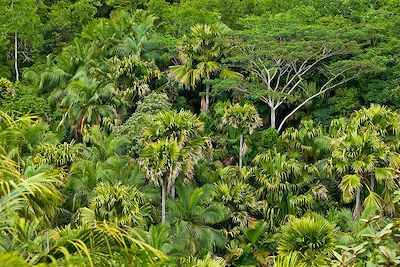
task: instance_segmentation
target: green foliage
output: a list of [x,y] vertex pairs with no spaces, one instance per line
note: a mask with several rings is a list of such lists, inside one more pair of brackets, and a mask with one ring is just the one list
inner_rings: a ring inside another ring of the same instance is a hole
[[300,219],[294,218],[286,225],[282,227],[281,232],[278,250],[280,255],[287,257],[292,253],[298,252],[300,255],[300,261],[305,262],[311,266],[320,266],[326,263],[327,259],[329,259],[333,252],[335,245],[335,239],[334,234],[336,229],[334,225],[323,219],[308,217],[304,217]]
[[323,267],[400,266],[400,187],[400,57],[400,6],[397,0],[285,0],[152,0],[148,1],[84,0],[0,0],[0,232],[0,266],[319,266]]
[[16,267],[27,267],[29,266],[25,261],[24,259],[20,257],[15,253],[0,253],[0,263],[7,265],[5,266]]
[[138,155],[140,150],[143,148],[142,136],[144,127],[150,127],[154,122],[154,118],[157,113],[162,111],[166,111],[171,108],[171,104],[166,94],[153,92],[144,97],[141,101],[138,102],[136,110],[122,125],[115,128],[113,133],[117,136],[122,136],[126,138],[131,142],[129,150],[129,155]]
[[0,94],[2,97],[7,94],[10,94],[13,90],[13,83],[6,78],[2,77],[1,79],[0,77]]
[[119,225],[140,226],[145,225],[146,207],[146,199],[144,194],[134,187],[130,187],[119,184],[99,183],[94,189],[93,194],[89,199],[89,209],[85,208],[81,209],[81,215],[83,223],[92,223],[98,221],[107,221],[115,223]]
[[40,117],[50,121],[57,116],[48,116],[51,112],[50,106],[46,100],[32,93],[27,91],[23,88],[17,88],[15,94],[8,94],[4,95],[3,99],[0,100],[0,110],[9,114],[22,115],[29,113]]
[[250,134],[257,128],[261,126],[262,122],[255,107],[247,103],[243,105],[237,104],[230,105],[226,108],[224,114],[222,121],[224,125],[228,124],[242,132],[245,130],[248,130]]
[[277,142],[278,138],[278,133],[276,129],[274,128],[269,128],[267,129],[262,131],[261,136],[261,140],[263,145],[266,149],[271,148],[273,148]]
[[215,227],[213,226],[227,219],[227,212],[224,207],[216,203],[210,203],[206,188],[196,188],[193,190],[182,187],[178,187],[178,192],[180,199],[171,203],[171,215],[175,224],[177,233],[176,239],[183,241],[179,245],[179,250],[185,255],[201,255],[213,249],[213,247],[223,247],[225,243],[225,239],[221,230],[213,228]]

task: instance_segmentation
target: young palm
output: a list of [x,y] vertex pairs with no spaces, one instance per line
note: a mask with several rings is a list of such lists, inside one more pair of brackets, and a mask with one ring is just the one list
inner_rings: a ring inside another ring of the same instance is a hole
[[[209,80],[216,76],[225,79],[239,77],[239,74],[230,70],[223,66],[221,60],[225,55],[228,49],[229,45],[224,42],[221,37],[229,30],[224,24],[217,23],[212,25],[204,25],[200,24],[193,26],[188,34],[183,36],[178,47],[178,59],[181,64],[169,67],[169,74],[171,78],[186,87],[191,87],[195,88],[198,82],[202,80]],[[207,81],[206,85],[205,100],[203,95],[202,97],[201,104],[201,111],[204,112],[208,111],[209,103],[210,84]]]
[[145,217],[147,214],[146,196],[134,186],[127,186],[119,183],[115,184],[105,183],[102,182],[97,184],[91,197],[89,200],[89,207],[80,209],[81,221],[88,224],[99,222],[97,221],[104,221],[113,222],[117,225],[124,226],[137,226],[142,227],[146,225]]
[[336,227],[329,222],[321,218],[307,217],[303,217],[299,219],[294,218],[287,224],[282,227],[280,237],[279,245],[278,249],[279,253],[278,255],[288,257],[292,255],[292,253],[299,253],[300,261],[307,264],[307,266],[323,266],[331,256],[334,250],[336,242],[335,235]]
[[243,105],[237,104],[230,105],[225,109],[224,114],[222,120],[223,125],[230,125],[234,128],[238,129],[240,135],[239,158],[239,166],[241,169],[243,160],[244,150],[244,132],[248,131],[251,135],[254,130],[262,125],[262,121],[256,109],[253,105],[247,103]]
[[221,247],[225,242],[225,238],[221,230],[213,228],[213,226],[227,219],[227,209],[224,207],[216,203],[210,203],[209,199],[210,196],[204,188],[196,188],[193,190],[180,186],[178,188],[179,198],[178,200],[171,202],[171,216],[175,224],[179,240],[183,240],[180,246],[183,253],[189,252],[190,255],[195,255],[203,250],[210,251],[214,246]]
[[319,175],[318,169],[314,166],[305,163],[287,155],[271,150],[263,154],[257,155],[254,159],[255,166],[252,170],[258,187],[256,191],[261,198],[266,201],[265,208],[265,215],[273,230],[278,224],[284,221],[287,215],[300,215],[309,210],[320,202],[327,200],[327,189],[322,185],[313,183]]
[[44,211],[53,204],[42,200],[56,200],[61,198],[60,192],[56,189],[55,184],[60,177],[54,173],[44,172],[27,177],[19,171],[20,167],[14,162],[1,154],[0,159],[0,233],[5,234],[3,231],[8,230],[12,231],[12,225],[17,214],[23,212],[27,214],[33,215],[37,212],[37,215],[47,219],[47,215]]

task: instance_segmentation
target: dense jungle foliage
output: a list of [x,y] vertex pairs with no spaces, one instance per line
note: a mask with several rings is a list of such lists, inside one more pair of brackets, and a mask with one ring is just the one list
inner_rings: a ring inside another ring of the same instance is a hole
[[347,267],[400,266],[400,2],[396,0],[17,0],[0,0],[0,266],[14,267],[37,266],[193,266],[202,267],[245,266],[285,267],[320,266]]

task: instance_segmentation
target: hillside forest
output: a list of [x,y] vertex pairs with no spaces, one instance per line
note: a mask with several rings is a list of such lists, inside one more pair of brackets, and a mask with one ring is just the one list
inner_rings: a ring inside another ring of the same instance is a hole
[[11,267],[99,266],[266,267],[357,267],[400,266],[400,2],[395,0],[0,0],[0,266]]

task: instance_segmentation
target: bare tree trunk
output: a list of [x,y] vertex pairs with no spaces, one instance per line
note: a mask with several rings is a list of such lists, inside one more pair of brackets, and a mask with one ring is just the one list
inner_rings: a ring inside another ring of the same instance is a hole
[[201,96],[200,111],[201,112],[205,112],[206,110],[206,101],[205,96]]
[[371,191],[374,191],[375,183],[375,177],[373,173],[369,174],[371,175],[370,178],[370,183]]
[[240,148],[239,155],[239,167],[242,168],[243,152],[243,131],[241,131],[240,134],[240,145],[239,150]]
[[208,84],[206,84],[206,88],[205,103],[205,112],[208,112],[209,106],[209,97],[210,85]]
[[360,217],[362,208],[361,206],[361,202],[360,198],[361,190],[359,187],[356,191],[356,201],[354,210],[353,215],[354,219],[358,220]]
[[165,223],[166,221],[166,186],[163,182],[161,186],[162,202],[162,223]]
[[270,123],[271,127],[276,129],[276,110],[275,108],[271,108],[270,111]]
[[174,198],[175,198],[175,194],[176,190],[175,185],[172,185],[171,190],[171,197]]
[[14,39],[14,65],[15,69],[16,81],[19,81],[19,77],[18,64],[18,36],[17,32],[15,32]]

